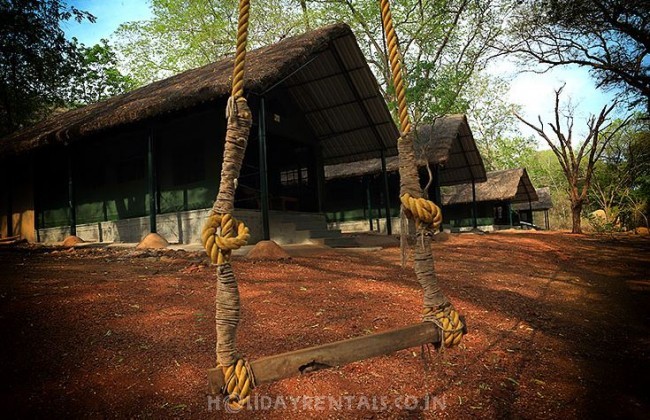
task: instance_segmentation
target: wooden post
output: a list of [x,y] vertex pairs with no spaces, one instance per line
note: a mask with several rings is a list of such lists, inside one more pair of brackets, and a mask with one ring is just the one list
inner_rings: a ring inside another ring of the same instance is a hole
[[372,206],[371,185],[371,181],[370,177],[365,177],[366,183],[366,196],[367,200],[368,216],[370,231],[374,231],[373,219],[372,210]]
[[[441,341],[439,328],[431,321],[392,330],[381,333],[364,336],[262,358],[249,363],[257,386],[282,379],[332,367],[342,366],[349,363],[378,356],[390,354],[403,349],[414,347],[429,343],[437,344]],[[209,389],[211,393],[219,393],[224,383],[223,374],[220,367],[208,370]]]
[[473,177],[472,180],[472,211],[473,225],[473,229],[477,229],[477,211],[476,192],[475,181]]
[[317,208],[319,213],[323,213],[324,209],[325,182],[324,166],[322,152],[322,148],[319,142],[315,147],[316,180],[317,196]]
[[268,179],[266,139],[265,98],[262,96],[259,100],[258,130],[259,150],[260,189],[260,195],[262,219],[263,237],[264,240],[270,240],[269,202]]
[[77,221],[76,214],[76,204],[75,202],[74,191],[73,162],[72,150],[69,145],[67,148],[68,172],[68,197],[69,215],[70,231],[70,235],[75,236],[76,234],[76,225]]
[[[434,192],[432,200],[435,204],[442,208],[441,190],[440,179],[440,166],[437,164],[435,164],[433,170],[434,175],[433,184]],[[443,216],[444,218],[444,213]]]
[[147,164],[148,168],[148,175],[149,211],[149,215],[150,233],[157,233],[157,223],[156,216],[157,212],[156,199],[156,184],[157,186],[156,174],[154,146],[153,129],[150,129],[148,139],[148,145],[147,152],[148,160]]
[[507,204],[508,220],[508,222],[510,226],[513,226],[513,222],[512,213],[511,203],[509,201]]
[[7,176],[5,180],[6,189],[5,187],[6,195],[6,226],[7,230],[6,237],[13,237],[13,210],[12,203],[13,199],[12,195],[13,189],[13,166],[10,160],[7,165],[6,172]]
[[388,177],[387,170],[385,152],[383,148],[381,151],[381,162],[382,172],[384,187],[385,205],[386,213],[386,223],[387,235],[392,235],[392,224],[390,208],[389,187]]

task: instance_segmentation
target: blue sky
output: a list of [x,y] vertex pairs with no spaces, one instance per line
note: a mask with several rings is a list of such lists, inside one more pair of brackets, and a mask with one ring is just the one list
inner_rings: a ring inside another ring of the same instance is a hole
[[97,19],[95,23],[90,23],[86,21],[79,23],[75,21],[64,22],[62,26],[68,38],[76,37],[82,43],[89,45],[97,44],[103,38],[110,39],[113,33],[121,23],[137,20],[142,20],[149,19],[151,15],[148,2],[141,0],[69,0],[65,3],[72,5],[81,10],[86,11],[94,15]]
[[[591,114],[597,114],[604,105],[613,101],[616,93],[607,93],[597,89],[587,70],[578,67],[558,68],[544,74],[524,73],[518,75],[518,70],[510,63],[504,61],[499,63],[494,63],[491,67],[493,73],[508,77],[512,80],[509,93],[509,100],[513,103],[522,105],[522,113],[525,118],[536,123],[539,114],[546,123],[553,120],[554,90],[566,83],[563,98],[576,106],[576,122],[575,127],[576,135],[580,135],[586,125],[582,122]],[[67,3],[93,14],[97,19],[96,23],[83,22],[80,24],[73,21],[64,23],[63,28],[69,38],[74,37],[86,45],[94,45],[102,38],[111,39],[113,33],[121,23],[137,20],[144,20],[151,17],[148,0],[69,0]],[[535,135],[534,131],[520,123],[519,128],[523,135]]]

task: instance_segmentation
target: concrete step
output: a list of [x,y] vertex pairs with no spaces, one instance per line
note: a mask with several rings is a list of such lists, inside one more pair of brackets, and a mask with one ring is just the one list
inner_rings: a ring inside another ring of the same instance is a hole
[[341,236],[334,238],[328,238],[318,239],[325,245],[333,248],[344,247],[355,247],[359,245],[354,237],[347,237]]
[[326,219],[324,214],[314,213],[292,213],[285,212],[272,214],[271,221],[271,232],[276,242],[285,244],[310,242],[317,243],[325,239],[337,239],[341,237],[341,231],[338,229],[328,229]]
[[[314,230],[309,229],[305,231],[308,232],[309,238],[315,239],[318,238],[336,238],[341,237],[341,231],[337,229],[335,230],[322,229]],[[296,233],[302,232],[303,230],[297,230]]]
[[294,222],[305,223],[309,222],[314,223],[326,223],[326,218],[324,214],[320,213],[293,213],[285,212],[285,213],[273,215],[270,218],[271,221],[284,222]]
[[292,233],[292,238],[291,243],[311,242],[315,240],[326,239],[335,239],[341,237],[341,232],[337,230],[333,231],[325,230],[297,230]]

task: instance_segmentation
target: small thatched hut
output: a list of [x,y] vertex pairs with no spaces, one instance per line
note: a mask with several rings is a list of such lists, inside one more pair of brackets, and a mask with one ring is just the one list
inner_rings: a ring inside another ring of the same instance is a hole
[[549,217],[548,212],[553,206],[553,204],[549,187],[536,188],[536,192],[538,199],[529,203],[519,203],[513,204],[512,208],[518,213],[520,221],[529,223],[537,226],[541,226],[543,225],[546,230],[550,229]]
[[[112,241],[139,241],[147,232],[157,231],[172,242],[195,242],[206,212],[217,193],[225,125],[225,105],[230,89],[232,57],[176,75],[113,98],[59,115],[0,140],[1,196],[2,236],[20,235],[30,240],[55,241],[72,232],[87,240]],[[255,123],[253,127],[236,197],[237,214],[251,226],[255,240],[279,237],[291,231],[287,226],[297,219],[282,217],[285,211],[302,212],[304,220],[325,226],[325,219],[319,212],[324,206],[324,166],[396,154],[397,129],[370,70],[350,28],[341,24],[318,29],[251,52],[247,55],[245,87]]]
[[479,227],[484,230],[488,230],[514,226],[519,224],[519,215],[511,208],[516,203],[524,203],[529,204],[539,199],[525,169],[521,168],[490,172],[487,173],[487,181],[478,185],[466,184],[445,188],[442,192],[442,200],[447,222],[451,224],[452,228],[475,228]]
[[[396,222],[391,219],[399,216],[399,190],[398,157],[394,156],[384,159],[372,159],[326,166],[325,170],[327,203],[325,209],[330,225],[349,231],[370,230],[390,231],[391,225]],[[486,181],[486,172],[466,117],[462,115],[448,115],[436,119],[433,124],[422,125],[417,128],[414,148],[420,164],[419,173],[424,188],[429,181],[427,192],[429,197],[440,205],[440,186],[447,186],[469,183],[480,183]]]

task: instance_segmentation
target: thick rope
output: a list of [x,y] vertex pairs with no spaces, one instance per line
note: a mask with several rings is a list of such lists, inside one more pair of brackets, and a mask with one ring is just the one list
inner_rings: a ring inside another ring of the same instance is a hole
[[425,307],[423,311],[423,320],[425,321],[434,322],[443,332],[443,339],[440,343],[446,347],[451,347],[459,344],[462,338],[464,326],[457,311],[456,311],[451,304],[436,308]]
[[239,11],[237,37],[235,63],[233,73],[232,91],[231,96],[236,99],[243,96],[245,62],[250,12],[250,0],[239,0]]
[[431,201],[421,197],[417,198],[412,197],[409,193],[405,193],[400,198],[401,202],[404,207],[406,216],[415,220],[417,229],[427,229],[434,232],[438,230],[442,221],[442,214],[440,209],[436,204]]
[[203,228],[202,235],[202,243],[212,263],[216,265],[222,265],[229,262],[232,251],[238,249],[246,244],[250,236],[249,229],[245,226],[243,222],[237,220],[230,214],[214,214],[209,217]]
[[[439,228],[442,218],[440,208],[430,201],[423,198],[417,171],[417,164],[414,153],[410,119],[409,119],[404,80],[404,69],[388,0],[381,0],[380,5],[383,25],[386,37],[393,81],[396,94],[401,132],[398,142],[400,185],[400,197],[403,211],[407,218],[415,221],[419,245],[414,248],[414,267],[416,276],[423,289],[424,321],[434,322],[443,332],[443,345],[447,347],[459,344],[462,336],[463,326],[457,312],[438,287],[431,248],[432,234]],[[401,234],[403,238],[407,233],[406,224],[402,223]]]
[[235,409],[240,409],[246,404],[255,385],[252,371],[246,361],[236,353],[236,331],[240,318],[240,301],[238,287],[230,262],[232,251],[246,244],[250,236],[249,229],[240,221],[233,217],[235,193],[252,123],[252,116],[246,100],[243,95],[245,62],[250,11],[250,0],[240,0],[236,53],[233,73],[232,92],[227,104],[226,115],[228,120],[219,190],[216,200],[202,231],[202,242],[211,262],[217,266],[216,320],[217,340],[217,367],[223,370],[225,384],[221,391],[227,398],[229,405]]
[[222,366],[225,384],[223,388],[222,392],[228,396],[228,404],[237,411],[241,410],[250,399],[252,391],[255,386],[253,373],[248,362],[240,358],[233,364],[226,367]]
[[398,39],[393,25],[393,21],[388,0],[381,0],[380,7],[388,47],[389,59],[391,65],[392,75],[398,106],[398,112],[402,135],[410,132],[411,128],[406,99],[406,90],[403,78],[402,58],[399,49]]

